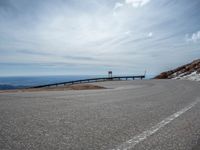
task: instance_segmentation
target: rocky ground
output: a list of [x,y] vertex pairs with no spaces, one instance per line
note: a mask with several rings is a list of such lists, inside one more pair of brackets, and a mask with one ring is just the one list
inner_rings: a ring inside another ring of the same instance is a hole
[[169,71],[164,72],[155,77],[155,79],[184,79],[189,80],[200,81],[200,59],[196,60],[190,63],[177,68]]

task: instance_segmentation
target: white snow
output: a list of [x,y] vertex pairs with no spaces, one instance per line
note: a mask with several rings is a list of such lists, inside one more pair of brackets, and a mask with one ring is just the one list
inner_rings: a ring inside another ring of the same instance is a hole
[[177,79],[188,80],[196,81],[200,81],[200,74],[199,74],[195,71],[191,73],[192,74],[186,75],[184,77],[184,74],[180,74],[179,76],[173,78],[173,79]]

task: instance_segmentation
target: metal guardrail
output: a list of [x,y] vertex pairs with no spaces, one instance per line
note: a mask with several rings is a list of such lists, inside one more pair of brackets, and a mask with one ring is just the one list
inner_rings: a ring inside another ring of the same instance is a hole
[[87,83],[99,82],[106,81],[120,80],[124,79],[126,80],[131,79],[135,80],[133,79],[137,79],[137,78],[142,80],[142,79],[146,77],[143,75],[139,76],[119,76],[107,78],[96,78],[86,79],[71,81],[58,83],[50,84],[36,86],[30,87],[28,88],[39,88],[48,87],[62,85],[70,85],[74,84]]

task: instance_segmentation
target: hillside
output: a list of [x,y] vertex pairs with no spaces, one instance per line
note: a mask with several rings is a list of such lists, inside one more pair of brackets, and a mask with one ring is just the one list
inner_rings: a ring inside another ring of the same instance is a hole
[[200,81],[200,59],[199,59],[197,60],[196,60],[190,63],[179,67],[175,69],[169,71],[163,72],[154,78],[157,79],[184,79],[189,80]]

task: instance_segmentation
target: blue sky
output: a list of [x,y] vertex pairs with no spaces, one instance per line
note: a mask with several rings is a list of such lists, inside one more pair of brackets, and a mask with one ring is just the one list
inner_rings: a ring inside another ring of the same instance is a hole
[[0,76],[42,75],[77,75],[106,74],[108,70],[113,70],[113,74],[142,74],[146,68],[148,74],[157,74],[163,71],[168,70],[191,61],[200,57],[200,0],[102,0],[22,0],[0,0]]

